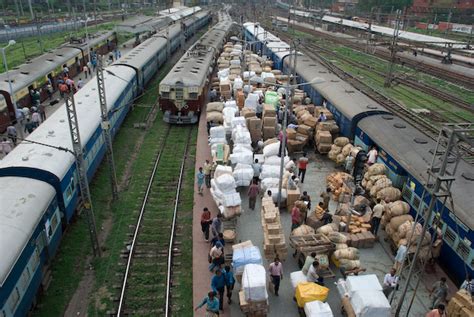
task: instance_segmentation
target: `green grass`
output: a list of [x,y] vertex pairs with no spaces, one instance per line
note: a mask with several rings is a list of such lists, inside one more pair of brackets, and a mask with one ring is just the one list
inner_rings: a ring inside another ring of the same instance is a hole
[[[27,38],[19,39],[15,45],[8,47],[5,51],[9,70],[24,63],[29,59],[42,55],[40,43],[38,37],[29,37]],[[54,49],[67,42],[71,36],[80,37],[85,37],[85,28],[79,28],[77,33],[73,31],[61,32],[49,34],[44,34],[42,37],[42,41],[45,53],[50,50]],[[91,34],[98,31],[109,30],[113,30],[115,25],[112,21],[108,23],[104,23],[96,26],[89,26],[87,31]],[[122,33],[118,35],[119,45],[134,36],[129,33]],[[4,64],[1,62],[0,69],[0,73],[5,72]],[[8,44],[4,42],[0,43],[0,47],[4,47]]]

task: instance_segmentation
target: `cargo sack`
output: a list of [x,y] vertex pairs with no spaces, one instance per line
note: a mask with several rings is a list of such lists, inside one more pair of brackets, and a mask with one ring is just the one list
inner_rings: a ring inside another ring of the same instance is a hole
[[335,244],[335,248],[336,250],[340,250],[347,249],[348,248],[347,244],[343,243],[337,243]]
[[388,208],[387,213],[391,218],[397,216],[403,215],[408,213],[410,209],[410,205],[406,202],[404,201],[398,200],[389,204],[387,210]]
[[384,164],[380,163],[375,163],[369,167],[367,172],[369,176],[376,175],[378,175],[385,174],[386,170],[386,166]]
[[342,148],[342,147],[346,146],[349,142],[349,139],[346,137],[339,137],[334,140],[334,144]]
[[224,106],[222,102],[211,102],[207,104],[206,111],[208,113],[213,111],[222,112],[222,111],[224,108]]
[[304,224],[293,230],[291,234],[294,236],[301,236],[313,234],[315,233],[314,229],[307,225]]
[[327,235],[331,232],[338,231],[338,229],[336,225],[331,223],[332,224],[327,224],[317,229],[316,232],[319,233],[325,234]]
[[397,232],[399,227],[405,222],[408,221],[413,221],[413,217],[410,215],[400,215],[402,216],[393,217],[390,221],[389,225],[391,228],[393,232]]
[[211,122],[218,123],[222,124],[223,122],[223,116],[221,112],[215,111],[210,111],[212,112],[207,112],[206,117],[207,122]]
[[386,187],[388,188],[384,188],[377,192],[377,199],[383,199],[381,200],[392,202],[400,199],[401,195],[401,191],[397,188],[391,187]]
[[334,243],[346,243],[347,241],[347,239],[346,235],[343,234],[338,232],[330,232],[328,235],[329,240]]
[[354,268],[360,267],[360,261],[358,260],[353,260],[343,259],[339,259],[340,267],[345,268],[343,269],[349,270],[356,269]]
[[347,247],[349,248],[341,249],[334,251],[334,256],[339,260],[343,259],[354,260],[358,260],[360,255],[358,249],[353,247]]

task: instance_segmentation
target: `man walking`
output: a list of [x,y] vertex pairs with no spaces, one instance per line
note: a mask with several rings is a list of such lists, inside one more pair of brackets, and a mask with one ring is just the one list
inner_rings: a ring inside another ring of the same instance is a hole
[[298,161],[298,176],[301,180],[301,183],[304,183],[304,180],[307,167],[309,159],[306,157],[306,153],[303,153],[303,155]]
[[396,271],[393,267],[390,271],[390,273],[387,273],[384,278],[383,285],[383,291],[384,295],[388,298],[392,291],[397,287],[398,281],[398,276],[396,276]]
[[221,217],[222,219],[222,214],[220,213],[218,213],[216,217],[213,218],[211,225],[211,232],[213,237],[218,237],[219,233],[222,233],[222,222]]
[[252,163],[253,175],[255,181],[256,179],[257,183],[259,180],[262,169],[262,168],[261,164],[260,164],[258,159],[255,159],[254,163]]
[[291,216],[292,222],[291,231],[292,231],[297,228],[301,225],[301,214],[299,209],[295,204],[292,209],[291,212]]
[[283,278],[283,272],[282,263],[280,262],[278,257],[276,257],[269,267],[269,271],[274,287],[276,297],[277,296],[279,296],[278,292],[279,290],[280,282]]
[[377,236],[377,234],[381,220],[382,217],[385,209],[385,206],[381,204],[381,199],[378,199],[376,204],[373,209],[373,211],[371,223],[372,227],[371,228],[371,232],[375,235],[373,236]]
[[322,207],[324,210],[328,210],[330,200],[330,196],[331,190],[328,186],[326,189],[326,191],[321,192],[320,196],[322,199],[322,203],[323,203]]
[[198,191],[199,195],[203,196],[203,187],[205,179],[205,175],[203,172],[203,168],[201,167],[199,167],[199,170],[196,176],[197,181]]
[[211,287],[213,291],[217,294],[218,294],[219,302],[219,310],[223,310],[223,300],[226,282],[225,284],[225,278],[223,274],[221,269],[217,269],[214,276],[212,277],[211,282]]
[[210,225],[212,222],[211,218],[211,214],[208,208],[206,206],[203,210],[203,212],[201,215],[201,225],[202,231],[204,235],[206,241],[209,241],[209,229]]
[[206,305],[206,310],[208,314],[207,313],[208,316],[219,315],[219,301],[216,296],[216,294],[212,291],[211,291],[194,310],[196,311],[200,308]]
[[248,190],[249,208],[249,209],[254,210],[255,208],[257,197],[259,193],[259,186],[257,185],[257,181],[254,179]]
[[207,188],[211,188],[211,169],[212,165],[210,164],[209,160],[206,160],[204,164],[204,168],[203,169],[205,177],[205,183]]
[[17,131],[14,125],[9,125],[7,128],[7,134],[8,138],[12,141],[13,145],[17,146],[16,145],[17,139]]
[[41,122],[41,119],[40,114],[36,111],[32,113],[31,119],[36,129],[40,124]]
[[234,290],[235,280],[234,275],[232,271],[231,272],[231,267],[228,265],[226,265],[224,270],[223,272],[225,280],[226,288],[227,292],[228,304],[231,304],[232,300],[231,301],[232,294],[233,288]]
[[308,271],[310,267],[316,259],[317,254],[315,253],[317,252],[312,252],[311,254],[306,257],[305,262],[302,268],[302,273],[306,275],[307,275]]
[[447,283],[446,277],[442,277],[441,279],[433,284],[429,296],[433,298],[432,299],[431,309],[433,309],[443,302],[446,302],[446,300],[448,293],[449,289]]

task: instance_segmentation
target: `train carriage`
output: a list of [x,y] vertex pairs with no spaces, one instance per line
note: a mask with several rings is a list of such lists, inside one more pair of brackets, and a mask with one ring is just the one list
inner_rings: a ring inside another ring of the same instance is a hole
[[202,107],[206,99],[211,73],[212,73],[217,55],[222,49],[225,40],[232,26],[232,22],[227,14],[221,21],[217,23],[214,27],[201,37],[199,41],[189,49],[185,55],[179,60],[165,78],[161,81],[159,89],[160,96],[159,101],[161,110],[164,112],[164,121],[169,123],[182,124],[193,124],[197,122]]

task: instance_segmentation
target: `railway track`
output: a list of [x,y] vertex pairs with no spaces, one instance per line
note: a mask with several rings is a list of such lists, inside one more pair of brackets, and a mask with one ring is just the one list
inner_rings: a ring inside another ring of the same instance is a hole
[[[469,89],[474,89],[474,83],[471,77],[461,74],[443,69],[430,65],[418,62],[408,58],[398,55],[395,63],[405,66],[408,66],[414,69],[462,86]],[[326,33],[296,25],[292,25],[296,30],[314,35],[328,40],[335,43],[341,44],[359,51],[364,52],[367,48],[366,44],[358,43],[354,41],[343,39],[335,36],[331,36]],[[373,51],[372,55],[376,56],[385,60],[390,60],[390,51],[378,49]]]
[[[431,95],[451,104],[468,111],[474,113],[474,106],[463,100],[451,94],[442,91],[437,88],[417,81],[411,78],[405,77],[401,78],[396,78],[394,79],[397,83],[423,92]],[[363,69],[370,69],[374,73],[381,77],[385,77],[386,74],[376,70],[370,65],[361,62],[357,62],[340,54],[333,51],[315,43],[311,43],[308,47],[321,51],[332,56],[334,56],[348,64]],[[459,118],[460,122],[464,122],[467,120],[465,118],[455,113],[451,112],[449,113],[454,116]]]
[[174,258],[180,256],[180,236],[176,234],[178,228],[177,221],[180,201],[180,197],[185,171],[185,165],[188,154],[193,127],[186,128],[168,125],[164,132],[153,163],[146,188],[143,193],[143,197],[136,224],[132,227],[133,231],[127,243],[127,249],[122,256],[126,259],[125,269],[119,297],[117,311],[110,315],[115,316],[171,316],[171,312],[179,315],[179,307],[173,305],[173,299],[175,295],[171,292],[174,286],[173,282],[175,274],[179,274],[180,263],[174,263]]

